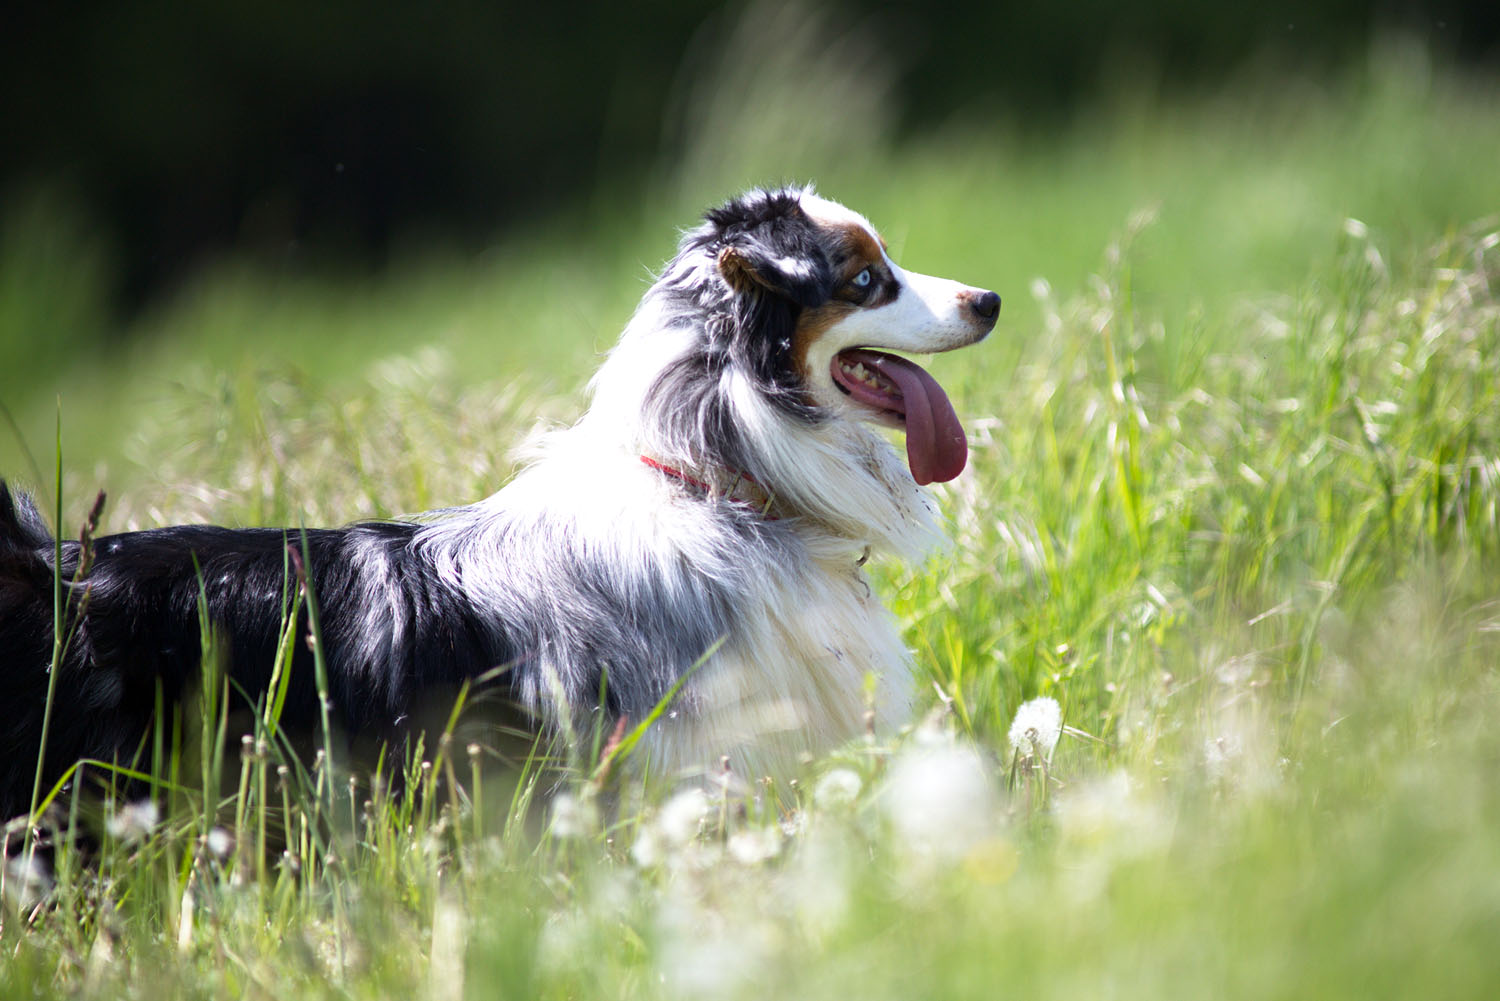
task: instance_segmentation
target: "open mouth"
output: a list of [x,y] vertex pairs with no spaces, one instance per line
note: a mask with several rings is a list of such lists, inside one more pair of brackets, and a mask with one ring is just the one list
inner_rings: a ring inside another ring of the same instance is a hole
[[831,374],[837,386],[857,402],[875,411],[879,416],[905,429],[908,461],[914,480],[921,485],[955,479],[967,465],[967,446],[964,431],[945,392],[925,369],[902,357],[862,348],[842,351],[832,361]]

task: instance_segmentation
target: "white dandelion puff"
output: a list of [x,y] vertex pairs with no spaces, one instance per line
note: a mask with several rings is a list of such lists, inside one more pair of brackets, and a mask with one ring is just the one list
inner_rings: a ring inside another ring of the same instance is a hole
[[1210,776],[1216,779],[1228,777],[1232,770],[1245,756],[1245,744],[1239,733],[1228,731],[1218,735],[1206,738],[1203,745],[1203,762]]
[[553,800],[551,808],[551,831],[555,838],[568,839],[588,837],[597,827],[598,819],[596,810],[592,802],[581,799],[569,793],[562,793]]
[[1014,752],[1022,757],[1037,755],[1049,762],[1062,730],[1062,717],[1060,705],[1054,698],[1042,696],[1023,703],[1017,710],[1008,734],[1009,742]]
[[996,819],[992,783],[979,755],[969,747],[957,746],[946,748],[921,749],[900,755],[894,763],[884,788],[885,809],[900,840],[919,853],[940,859],[957,859],[972,845],[991,833]]
[[692,904],[677,903],[663,907],[658,914],[659,965],[658,974],[669,995],[712,999],[744,996],[751,985],[758,985],[775,952],[778,932],[767,924],[751,921],[731,923]]
[[855,802],[863,786],[860,776],[849,768],[835,768],[822,776],[814,787],[813,796],[814,802],[823,809],[838,810],[847,808]]
[[32,854],[16,856],[5,861],[5,877],[0,883],[4,883],[4,899],[19,910],[25,911],[39,904],[53,889],[54,881],[50,868],[42,857]]
[[772,859],[779,853],[782,845],[780,830],[775,825],[761,828],[741,830],[730,837],[727,846],[728,855],[741,865],[752,866]]
[[710,808],[708,797],[701,789],[693,788],[679,793],[662,806],[656,822],[657,829],[669,846],[681,847],[698,838],[703,822],[708,815]]
[[219,860],[227,858],[234,849],[234,837],[228,830],[220,826],[215,826],[208,833],[205,840],[205,846],[212,857]]
[[661,836],[654,826],[643,824],[638,830],[630,850],[631,858],[637,866],[643,869],[653,868],[661,864],[664,858],[664,849]]
[[151,799],[142,799],[125,805],[113,811],[106,821],[107,832],[113,838],[125,844],[131,844],[145,839],[160,820],[159,810]]

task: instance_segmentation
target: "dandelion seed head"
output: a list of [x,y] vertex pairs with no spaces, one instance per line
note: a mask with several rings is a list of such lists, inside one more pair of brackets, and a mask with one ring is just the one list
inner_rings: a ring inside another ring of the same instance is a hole
[[892,767],[884,792],[883,802],[895,832],[906,846],[920,853],[946,859],[955,859],[994,828],[994,791],[989,776],[978,754],[970,748],[956,745],[951,747],[922,749],[900,756]]
[[132,844],[147,838],[160,820],[159,810],[151,799],[142,799],[125,805],[113,811],[106,821],[106,830],[111,837],[125,844]]
[[731,930],[721,916],[710,913],[700,906],[680,900],[666,904],[658,914],[661,943],[659,974],[671,994],[687,997],[740,997],[745,987],[758,982],[776,951],[777,931],[763,922],[752,921],[738,924]]
[[664,858],[664,848],[660,834],[653,825],[642,824],[630,849],[631,860],[639,867],[645,869],[653,868],[661,864]]
[[562,793],[553,800],[551,806],[551,831],[555,837],[565,839],[588,837],[597,827],[597,812],[592,803],[581,799],[569,793]]
[[703,822],[708,815],[710,806],[707,796],[701,789],[693,788],[676,794],[663,805],[656,820],[657,829],[669,846],[676,847],[684,846],[698,837]]
[[1039,754],[1049,760],[1061,733],[1062,719],[1060,705],[1054,698],[1043,696],[1025,702],[1017,710],[1008,734],[1009,742],[1014,752],[1024,757]]
[[1233,731],[1226,732],[1206,738],[1203,745],[1203,759],[1205,767],[1210,775],[1215,778],[1224,778],[1245,752],[1244,742],[1239,734]]
[[813,800],[819,807],[830,810],[839,810],[846,809],[854,803],[862,789],[863,783],[859,775],[850,768],[835,768],[821,777],[816,784],[813,791]]
[[234,846],[234,838],[228,830],[220,826],[216,826],[211,829],[206,837],[205,845],[210,855],[217,859],[222,860],[228,857]]
[[727,849],[729,856],[741,865],[752,866],[769,860],[779,854],[782,842],[779,829],[773,825],[761,828],[742,830],[737,832],[729,838]]
[[40,856],[32,854],[13,857],[5,861],[4,893],[6,901],[19,910],[25,911],[39,904],[53,888],[54,880],[47,862]]

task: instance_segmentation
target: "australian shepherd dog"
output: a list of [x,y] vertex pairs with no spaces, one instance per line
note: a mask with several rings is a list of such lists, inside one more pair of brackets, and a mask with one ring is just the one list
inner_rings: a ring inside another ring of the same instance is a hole
[[[944,391],[922,367],[892,352],[927,354],[974,345],[992,330],[1001,304],[996,293],[903,270],[865,218],[804,188],[752,191],[712,211],[682,241],[591,383],[591,407],[575,425],[543,435],[514,481],[482,502],[402,520],[314,530],[175,526],[60,544],[27,497],[0,487],[0,817],[25,811],[31,795],[53,658],[55,574],[71,636],[58,667],[44,757],[48,786],[78,759],[127,762],[139,754],[159,707],[181,703],[200,678],[205,622],[238,699],[263,699],[290,611],[288,547],[308,552],[305,579],[319,610],[329,714],[347,734],[401,734],[426,694],[486,675],[542,729],[574,734],[646,718],[670,693],[671,701],[639,746],[656,773],[730,766],[739,776],[786,775],[807,754],[876,726],[901,722],[913,687],[911,656],[861,568],[872,553],[919,559],[940,536],[938,512],[924,485],[957,477],[967,464],[966,436]],[[309,644],[296,642],[282,723],[312,726],[320,711]],[[905,433],[905,462],[877,428]]]

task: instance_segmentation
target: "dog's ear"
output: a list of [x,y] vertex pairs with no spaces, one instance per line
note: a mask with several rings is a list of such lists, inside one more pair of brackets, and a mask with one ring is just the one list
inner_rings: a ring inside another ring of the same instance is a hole
[[736,295],[745,295],[766,291],[808,308],[822,304],[831,294],[832,270],[823,252],[809,234],[782,233],[764,234],[751,231],[719,249],[716,262],[721,277]]

